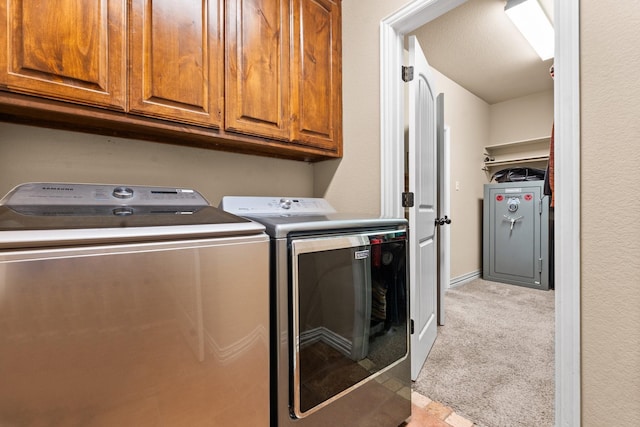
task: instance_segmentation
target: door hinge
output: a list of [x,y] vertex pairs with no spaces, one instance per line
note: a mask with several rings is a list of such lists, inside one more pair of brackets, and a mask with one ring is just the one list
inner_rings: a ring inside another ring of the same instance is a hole
[[414,321],[412,318],[410,321],[410,334],[414,334]]
[[539,258],[539,273],[542,273],[543,269],[543,258]]
[[402,207],[413,207],[414,205],[414,193],[412,192],[403,192],[402,195]]
[[412,66],[402,66],[402,80],[405,82],[409,82],[413,80],[414,72],[414,67]]

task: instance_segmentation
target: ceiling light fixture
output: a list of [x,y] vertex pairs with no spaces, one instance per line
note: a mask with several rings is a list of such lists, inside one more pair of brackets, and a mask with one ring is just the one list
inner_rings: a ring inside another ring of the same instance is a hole
[[505,12],[543,61],[554,57],[554,30],[548,18],[537,0],[507,0],[505,7]]

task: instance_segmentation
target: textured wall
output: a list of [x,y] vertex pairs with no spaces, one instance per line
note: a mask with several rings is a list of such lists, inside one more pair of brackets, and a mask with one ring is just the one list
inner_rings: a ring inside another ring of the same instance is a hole
[[582,0],[581,5],[581,134],[582,203],[581,210],[582,284],[582,333],[583,427],[596,427],[605,425],[640,426],[640,202],[635,179],[640,168],[640,101],[640,58],[638,29],[640,25],[640,1]]

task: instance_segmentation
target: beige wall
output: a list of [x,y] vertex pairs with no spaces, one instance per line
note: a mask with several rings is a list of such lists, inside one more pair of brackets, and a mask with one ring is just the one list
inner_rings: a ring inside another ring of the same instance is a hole
[[[379,0],[363,3],[356,0],[343,0],[343,95],[344,125],[344,157],[339,160],[322,162],[314,165],[314,194],[327,198],[339,210],[355,210],[377,214],[380,209],[380,61],[379,27],[381,20],[409,2],[399,0],[389,1]],[[483,146],[489,145],[491,132],[510,136],[520,135],[518,139],[529,138],[529,128],[539,136],[549,133],[552,116],[552,93],[537,94],[529,99],[514,101],[511,106],[490,108],[487,104],[437,72],[436,83],[438,90],[446,93],[446,122],[451,127],[452,149],[451,181],[452,185],[452,218],[457,218],[456,226],[452,228],[452,278],[481,270],[481,243],[482,223],[481,216],[482,184],[489,181],[481,169]],[[539,105],[543,106],[535,115],[536,123],[515,129],[502,125],[507,113],[501,111],[511,107],[523,112],[530,103],[536,111]],[[478,244],[468,245],[470,235]],[[455,191],[455,181],[458,181],[460,190]],[[541,132],[539,122],[545,123]]]
[[553,91],[545,91],[494,104],[490,108],[490,128],[489,145],[499,144],[521,140],[538,138],[550,135],[554,117],[553,104]]
[[[547,156],[549,152],[549,137],[551,133],[554,117],[554,94],[553,90],[536,93],[491,105],[490,110],[491,121],[489,141],[491,145],[542,138],[547,137],[543,144],[532,146],[523,146],[513,147],[501,152],[507,157],[518,157],[523,158],[541,156]],[[548,161],[544,160],[522,164],[513,164],[512,167],[524,166],[543,170],[547,168]],[[491,174],[509,166],[491,168],[486,178],[491,179]]]
[[596,427],[605,425],[640,426],[640,198],[636,189],[636,177],[640,168],[640,57],[638,27],[640,20],[640,5],[638,1],[622,2],[615,0],[581,0],[581,9],[581,203],[581,239],[582,257],[581,280],[583,415],[583,427]]
[[445,105],[445,123],[450,129],[450,178],[451,184],[450,193],[451,211],[449,215],[453,220],[451,228],[451,278],[455,279],[468,274],[478,272],[482,267],[482,210],[483,188],[486,178],[482,168],[483,146],[488,145],[490,130],[490,106],[485,102],[434,69],[434,75],[436,91],[444,93]]
[[343,42],[343,111],[344,157],[340,160],[322,162],[314,165],[315,173],[314,191],[317,196],[327,197],[337,210],[350,211],[358,211],[376,214],[380,212],[380,56],[379,30],[380,21],[406,4],[409,0],[342,0],[343,24],[342,28]]
[[[640,20],[640,8],[610,0],[581,0],[581,98],[582,224],[581,240],[582,256],[582,420],[585,427],[607,425],[640,425],[640,308],[640,224],[637,213],[640,209],[640,199],[633,190],[630,171],[637,171],[640,158],[637,137],[640,133],[640,81],[640,68],[637,44],[637,24]],[[361,194],[372,210],[378,208],[379,177],[377,155],[379,136],[378,21],[409,1],[372,1],[344,0],[344,18],[345,146],[348,150],[341,164],[329,162],[316,166],[316,189],[344,205],[348,205],[349,194]],[[364,174],[371,183],[363,185],[359,177]],[[367,159],[371,164],[363,165],[358,158]],[[612,212],[611,207],[623,207]]]
[[[489,182],[490,176],[481,170],[483,157],[483,147],[487,145],[516,141],[549,135],[553,118],[553,91],[543,92],[491,105],[482,100],[434,69],[437,91],[445,93],[445,123],[450,127],[451,149],[451,216],[455,221],[455,225],[451,229],[451,279],[456,279],[480,271],[482,267],[482,204],[484,184]],[[470,240],[477,244],[469,244]]]
[[141,141],[26,126],[0,122],[0,197],[18,183],[34,181],[90,182],[192,187],[200,191],[212,204],[217,205],[222,195],[278,195],[282,194],[311,196],[313,191],[313,166],[307,163],[245,155]]

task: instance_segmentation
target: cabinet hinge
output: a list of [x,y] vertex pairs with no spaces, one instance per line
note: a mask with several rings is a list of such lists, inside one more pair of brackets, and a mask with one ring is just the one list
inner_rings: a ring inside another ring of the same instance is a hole
[[410,321],[410,334],[414,334],[414,321],[412,318]]
[[414,193],[412,192],[403,192],[402,195],[402,207],[413,207],[414,205]]
[[402,79],[404,82],[408,82],[413,80],[414,72],[414,67],[412,66],[402,66]]

